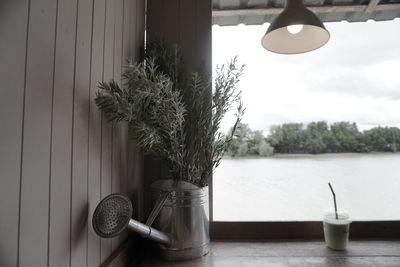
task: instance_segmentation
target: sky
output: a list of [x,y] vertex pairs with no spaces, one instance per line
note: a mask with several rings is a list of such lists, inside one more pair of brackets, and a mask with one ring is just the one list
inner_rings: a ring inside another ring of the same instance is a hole
[[[227,62],[234,56],[238,55],[240,63],[244,63],[246,67],[238,87],[243,92],[243,100],[246,110],[243,122],[248,124],[254,130],[261,130],[267,133],[271,125],[293,122],[307,122],[323,120],[329,123],[340,121],[356,122],[361,130],[368,129],[377,126],[393,126],[400,127],[400,18],[392,21],[379,22],[371,21],[359,23],[340,22],[336,23],[324,23],[330,34],[330,41],[320,49],[299,55],[280,55],[265,50],[261,45],[261,39],[265,33],[269,24],[250,26],[241,25],[235,26],[213,26],[213,66]],[[233,113],[229,113],[221,126],[225,133],[233,123]]]

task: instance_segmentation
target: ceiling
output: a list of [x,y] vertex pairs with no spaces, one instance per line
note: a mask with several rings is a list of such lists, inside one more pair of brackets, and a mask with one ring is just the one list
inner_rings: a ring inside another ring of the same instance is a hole
[[[400,16],[400,0],[310,0],[303,0],[305,6],[317,14],[320,19],[324,22],[335,22],[339,21],[358,22],[366,21],[370,19],[377,21],[391,20]],[[213,20],[213,24],[223,26],[243,24],[248,25],[257,25],[272,21],[282,10],[284,5],[284,0],[212,0],[213,4],[213,9],[212,14]]]

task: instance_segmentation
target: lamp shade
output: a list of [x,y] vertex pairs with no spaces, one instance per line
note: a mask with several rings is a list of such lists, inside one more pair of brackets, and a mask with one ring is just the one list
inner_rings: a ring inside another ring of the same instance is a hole
[[263,47],[272,52],[283,54],[295,54],[308,52],[319,48],[328,42],[330,36],[329,32],[325,29],[324,25],[314,13],[304,7],[301,0],[287,0],[284,10],[273,20],[261,41]]

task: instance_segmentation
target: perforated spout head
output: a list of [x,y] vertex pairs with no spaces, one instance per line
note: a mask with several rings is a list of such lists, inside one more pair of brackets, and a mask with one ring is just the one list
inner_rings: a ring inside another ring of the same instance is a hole
[[104,238],[111,238],[116,236],[120,234],[128,225],[132,215],[133,210],[132,205],[130,199],[123,195],[118,193],[116,194],[112,194],[104,198],[97,206],[93,214],[92,223],[94,231],[100,236]]

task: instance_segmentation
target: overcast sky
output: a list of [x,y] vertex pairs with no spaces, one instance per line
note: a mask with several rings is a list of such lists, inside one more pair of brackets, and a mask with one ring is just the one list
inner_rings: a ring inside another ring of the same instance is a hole
[[[269,24],[253,26],[240,25],[227,27],[213,26],[213,65],[225,62],[235,55],[239,56],[240,62],[247,64],[239,86],[243,93],[243,100],[246,108],[246,112],[243,122],[248,123],[252,129],[267,131],[271,125],[289,122],[305,122],[324,120],[329,123],[337,121],[347,121],[356,122],[361,130],[377,126],[400,126],[400,19],[391,21],[379,22],[370,21],[365,23],[324,23],[331,36],[328,43],[318,50],[298,55],[280,55],[269,52],[262,47],[260,42]],[[223,131],[227,130],[233,119],[230,114],[223,125]]]

